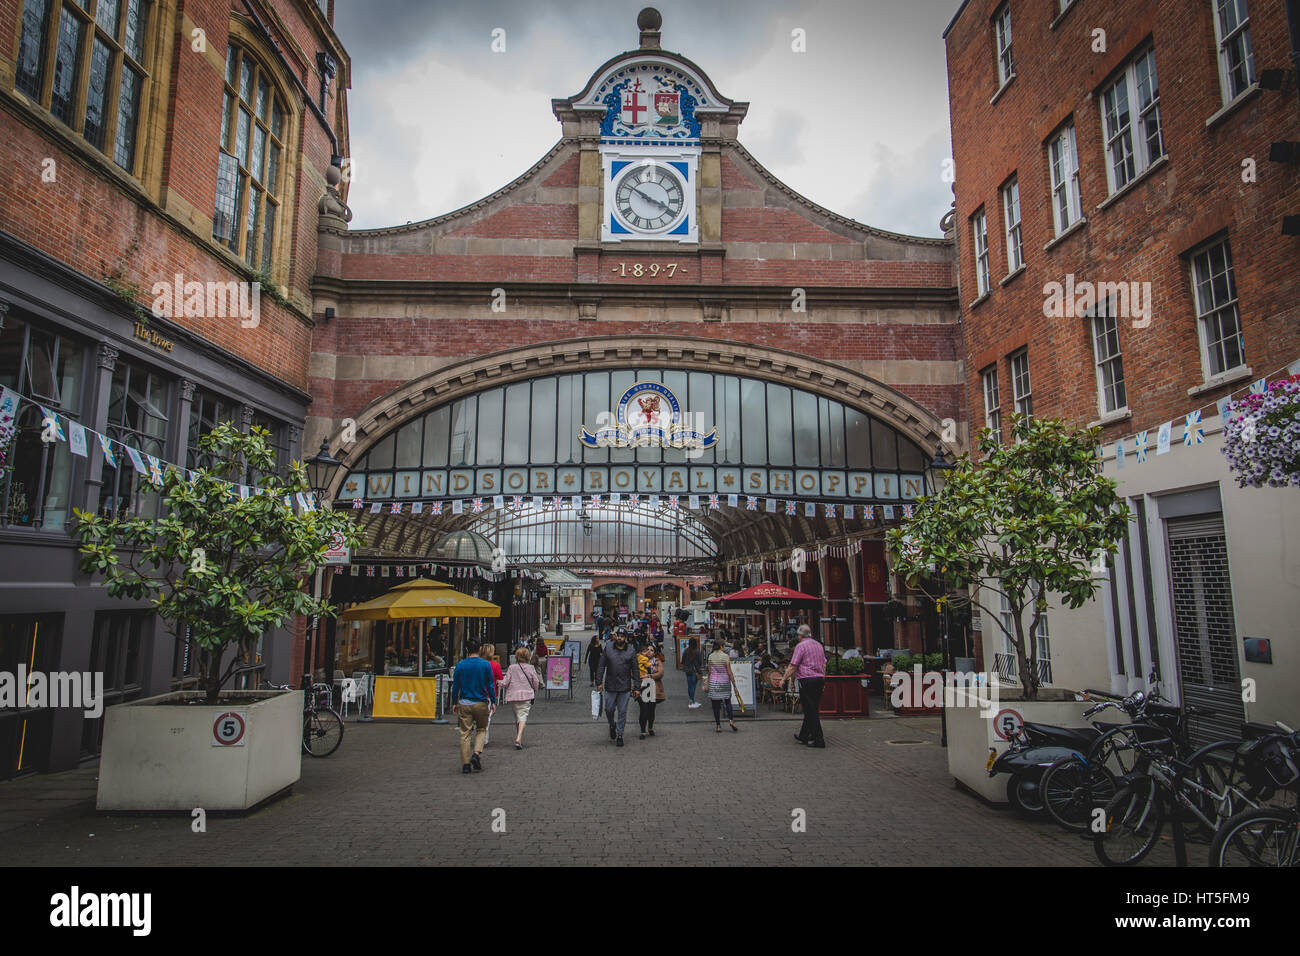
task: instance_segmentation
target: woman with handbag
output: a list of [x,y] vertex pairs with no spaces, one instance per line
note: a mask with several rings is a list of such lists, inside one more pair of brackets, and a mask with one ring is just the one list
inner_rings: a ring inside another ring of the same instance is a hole
[[534,667],[530,663],[530,654],[526,647],[521,646],[516,652],[514,661],[507,672],[501,686],[505,693],[505,701],[512,704],[515,712],[517,728],[515,747],[518,751],[523,749],[522,737],[531,706],[541,682]]
[[738,732],[734,719],[731,702],[732,692],[735,683],[730,658],[725,648],[725,640],[721,637],[715,637],[713,644],[713,651],[708,660],[708,682],[709,695],[715,720],[715,731],[721,733],[721,713],[724,706],[732,732]]

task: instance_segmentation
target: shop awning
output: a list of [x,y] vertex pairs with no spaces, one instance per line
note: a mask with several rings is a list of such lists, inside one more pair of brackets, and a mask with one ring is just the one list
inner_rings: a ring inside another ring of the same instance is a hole
[[417,579],[397,586],[384,594],[342,612],[341,619],[345,621],[376,620],[402,620],[453,617],[480,618],[495,618],[500,616],[500,607],[454,590],[449,584],[427,579]]
[[592,586],[591,578],[582,578],[565,569],[544,569],[543,574],[545,583],[553,588],[563,590],[590,590]]
[[706,609],[711,611],[776,610],[817,610],[823,605],[820,598],[768,582],[764,582],[749,588],[706,601]]

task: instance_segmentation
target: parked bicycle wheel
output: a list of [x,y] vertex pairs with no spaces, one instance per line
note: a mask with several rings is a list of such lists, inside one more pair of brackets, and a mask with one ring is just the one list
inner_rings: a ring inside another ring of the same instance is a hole
[[1216,834],[1210,850],[1209,865],[1215,867],[1300,867],[1300,821],[1295,812],[1278,808],[1267,807],[1236,814]]
[[333,753],[341,743],[344,730],[342,718],[332,710],[321,709],[312,713],[305,718],[303,733],[303,745],[305,752],[314,757],[326,757]]
[[1134,866],[1149,853],[1159,838],[1163,825],[1163,814],[1153,781],[1148,778],[1141,778],[1121,787],[1105,808],[1105,829],[1094,834],[1094,850],[1100,861],[1107,866]]
[[1209,842],[1215,834],[1232,816],[1253,808],[1258,804],[1251,799],[1255,794],[1246,780],[1241,764],[1235,759],[1242,742],[1226,740],[1207,745],[1187,758],[1193,772],[1188,777],[1197,784],[1222,798],[1217,800],[1194,790],[1186,795],[1206,817],[1217,822],[1217,827],[1209,827],[1189,813],[1188,822],[1193,827],[1190,837],[1203,842]]
[[1114,777],[1105,767],[1093,766],[1078,757],[1066,757],[1058,761],[1044,773],[1040,787],[1044,805],[1050,817],[1067,830],[1085,831],[1092,818],[1093,807],[1104,807],[1115,794],[1117,789]]

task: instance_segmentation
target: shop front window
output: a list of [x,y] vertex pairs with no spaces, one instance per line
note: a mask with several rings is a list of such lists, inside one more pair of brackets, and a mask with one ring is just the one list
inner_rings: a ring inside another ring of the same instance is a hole
[[20,395],[20,405],[12,433],[0,438],[0,525],[62,530],[71,514],[73,456],[67,441],[42,441],[46,428],[37,402],[58,416],[66,437],[70,420],[80,420],[83,389],[84,348],[74,341],[9,317],[0,331],[0,384]]
[[107,421],[107,435],[114,441],[115,465],[104,464],[100,495],[99,512],[106,515],[121,515],[132,513],[144,516],[157,516],[161,497],[141,480],[123,446],[131,446],[142,455],[151,455],[164,462],[169,430],[169,416],[172,382],[151,371],[119,360],[113,372]]

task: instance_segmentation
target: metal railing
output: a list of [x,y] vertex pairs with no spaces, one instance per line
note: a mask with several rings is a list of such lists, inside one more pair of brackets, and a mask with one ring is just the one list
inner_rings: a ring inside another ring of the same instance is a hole
[[[994,657],[995,669],[1000,679],[1005,682],[1018,683],[1018,662],[1015,653],[995,653]],[[1052,672],[1050,659],[1040,659],[1037,662],[1038,681],[1040,686],[1049,686],[1052,682]]]

